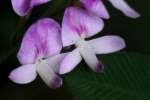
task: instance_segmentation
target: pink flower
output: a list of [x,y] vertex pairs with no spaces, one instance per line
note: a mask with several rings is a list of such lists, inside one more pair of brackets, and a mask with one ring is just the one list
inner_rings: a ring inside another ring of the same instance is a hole
[[82,58],[84,59],[87,64],[93,71],[98,72],[102,72],[104,68],[103,64],[97,59],[96,54],[103,54],[112,53],[120,50],[124,48],[125,47],[125,43],[123,39],[121,37],[117,36],[106,36],[86,41],[85,39],[90,37],[93,36],[98,33],[103,29],[104,25],[103,21],[97,16],[94,15],[90,13],[85,10],[75,7],[69,7],[71,8],[67,8],[64,15],[62,26],[62,38],[63,46],[67,46],[74,45],[76,46],[76,49],[68,53],[61,62],[60,65],[59,73],[62,74],[63,74],[67,73],[71,71],[81,62]]
[[18,59],[22,65],[11,72],[9,77],[13,82],[21,84],[26,84],[32,82],[36,77],[38,73],[39,75],[48,86],[54,88],[60,87],[62,84],[62,79],[55,73],[58,73],[59,69],[58,62],[59,64],[60,60],[64,57],[64,54],[59,54],[62,48],[62,44],[60,34],[60,27],[58,23],[53,20],[49,18],[45,18],[38,21],[31,26],[26,33],[21,44],[21,47],[17,55]]
[[[102,18],[109,19],[110,17],[110,16],[105,6],[102,1],[103,0],[80,0],[80,1],[87,10]],[[127,4],[125,0],[108,0],[115,8],[119,10],[124,14],[127,16],[132,18],[136,18],[140,16],[140,14],[134,10]]]
[[31,10],[34,6],[40,5],[48,2],[52,0],[11,0],[14,11],[20,16],[26,16]]

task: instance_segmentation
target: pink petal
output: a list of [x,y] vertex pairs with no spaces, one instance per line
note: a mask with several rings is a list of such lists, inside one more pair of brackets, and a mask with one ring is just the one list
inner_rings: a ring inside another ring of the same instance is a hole
[[109,3],[112,3],[113,6],[117,9],[121,11],[123,12],[121,13],[123,13],[127,16],[132,18],[136,18],[140,17],[140,14],[137,12],[127,4],[125,0],[107,0],[111,2]]
[[14,82],[20,84],[26,84],[32,82],[34,79],[35,81],[35,79],[37,75],[36,70],[36,66],[33,64],[27,64],[29,65],[24,65],[18,68],[17,68],[10,73],[9,78]]
[[19,16],[23,16],[27,15],[30,11],[31,9],[30,4],[31,0],[11,0],[12,4],[12,6],[14,10]]
[[58,76],[47,62],[43,60],[44,61],[39,62],[37,65],[37,71],[42,79],[45,83],[46,85],[52,88],[57,88],[61,86],[62,84],[62,79]]
[[101,0],[80,0],[80,1],[87,10],[96,15],[100,17],[105,19],[109,19],[110,17],[110,16],[105,6]]
[[21,47],[18,53],[18,57],[19,61],[23,64],[35,63],[35,62],[37,59],[46,58],[50,56],[52,56],[59,53],[61,50],[62,46],[60,34],[60,26],[54,20],[47,18],[43,18],[45,19],[42,19],[33,24],[28,30],[25,35],[22,42]]
[[62,61],[60,65],[59,75],[60,74],[65,74],[71,71],[80,63],[82,59],[78,50],[79,49],[76,49],[71,52],[67,53],[67,54]]
[[89,42],[97,54],[104,54],[116,52],[124,48],[125,48],[126,45],[124,39],[118,36],[105,36],[103,37],[91,40]]
[[48,2],[52,0],[11,0],[14,11],[20,16],[26,16],[34,6],[40,5]]
[[73,44],[79,39],[79,35],[80,37],[84,35],[86,37],[90,37],[96,34],[102,30],[104,26],[104,24],[102,20],[98,17],[90,13],[89,13],[85,10],[75,7],[70,7],[66,9],[63,20],[62,27],[62,36],[63,46],[68,46]]
[[86,41],[79,41],[81,42],[77,42],[79,43],[77,44],[81,55],[87,64],[93,71],[98,72],[103,72],[104,68],[103,64],[97,59],[95,51],[93,49],[90,44]]

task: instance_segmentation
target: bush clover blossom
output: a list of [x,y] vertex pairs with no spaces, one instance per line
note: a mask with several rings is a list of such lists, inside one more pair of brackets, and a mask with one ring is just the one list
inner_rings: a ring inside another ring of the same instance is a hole
[[[104,72],[104,64],[97,58],[97,54],[107,54],[117,52],[125,48],[126,46],[125,40],[121,37],[116,35],[110,35],[99,37],[93,39],[93,35],[94,36],[102,31],[104,27],[104,23],[103,19],[109,19],[110,15],[102,0],[80,0],[76,3],[80,3],[79,7],[73,6],[66,8],[62,21],[61,27],[56,21],[51,18],[44,18],[40,19],[31,25],[25,34],[21,43],[21,46],[18,52],[17,57],[21,65],[21,66],[17,68],[10,72],[9,79],[15,83],[20,84],[27,84],[34,81],[38,75],[43,80],[45,84],[51,88],[57,88],[62,87],[63,81],[60,75],[68,73],[72,71],[83,59],[90,69],[95,72]],[[11,0],[12,6],[16,14],[22,17],[28,17],[32,9],[36,6],[50,2],[51,0]],[[120,11],[126,16],[132,18],[136,18],[140,17],[140,14],[130,6],[128,4],[125,0],[108,0],[114,7]],[[71,51],[63,53],[61,51],[65,50],[65,47],[72,47],[72,46],[76,47]]]
[[93,71],[98,72],[102,72],[104,69],[104,67],[102,63],[97,59],[96,54],[105,54],[115,52],[120,50],[124,48],[125,47],[125,43],[123,39],[121,37],[117,36],[109,35],[111,36],[105,36],[98,38],[86,41],[85,39],[90,37],[93,36],[101,31],[103,31],[102,30],[104,26],[103,20],[97,16],[96,16],[81,8],[75,7],[70,7],[66,9],[63,19],[62,26],[62,42],[64,47],[66,46],[75,45],[76,49],[68,53],[67,54],[61,62],[60,65],[59,73],[62,74],[63,74],[67,73],[71,71],[81,62],[82,58],[84,59],[87,64]]
[[[81,4],[83,4],[83,5],[87,10],[100,17],[105,19],[109,19],[110,17],[110,16],[105,6],[102,1],[103,0],[80,0]],[[134,10],[127,4],[125,0],[108,0],[115,8],[119,10],[125,15],[131,18],[136,18],[140,17],[140,14]]]
[[18,68],[15,69],[10,73],[9,78],[14,82],[20,84],[26,84],[32,82],[36,77],[38,73],[39,75],[48,86],[52,88],[57,88],[61,86],[62,84],[62,80],[60,76],[56,74],[59,72],[58,64],[64,56],[66,54],[59,54],[62,48],[62,44],[60,32],[60,27],[58,23],[52,19],[48,18],[44,18],[39,20],[30,27],[27,31],[25,35],[21,44],[21,47],[17,55],[18,59],[22,65]]

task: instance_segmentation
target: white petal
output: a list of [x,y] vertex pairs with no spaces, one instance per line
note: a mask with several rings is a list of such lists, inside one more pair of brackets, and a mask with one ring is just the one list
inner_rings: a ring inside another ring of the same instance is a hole
[[93,47],[94,51],[98,54],[104,54],[116,52],[124,48],[125,48],[126,45],[124,39],[118,36],[105,36],[103,37],[94,39],[89,41],[89,44]]
[[132,18],[136,18],[140,17],[140,14],[137,12],[126,3],[125,0],[107,0],[110,1],[111,4],[117,9],[121,11],[127,16]]
[[80,40],[82,41],[79,41],[77,45],[80,51],[81,56],[83,57],[85,61],[92,70],[96,72],[102,72],[104,68],[103,64],[97,59],[96,54],[92,47],[91,48],[90,44],[87,43],[89,42],[87,42],[83,40],[84,41]]
[[55,71],[53,72],[59,73],[60,67],[60,63],[67,54],[65,53],[61,54],[60,54],[47,58],[46,61],[50,67]]
[[32,82],[34,79],[35,81],[35,79],[37,75],[36,71],[36,67],[35,64],[27,64],[29,65],[24,65],[18,68],[17,68],[10,73],[9,78],[14,82],[20,84],[26,84]]
[[45,60],[41,60],[43,61],[37,63],[37,70],[39,74],[42,79],[46,84],[48,86],[52,88],[57,88],[61,86],[62,84],[62,79],[55,73],[51,67],[52,66],[49,66],[47,62]]
[[62,74],[63,74],[67,73],[71,71],[80,63],[82,59],[78,50],[79,49],[76,49],[71,52],[67,53],[67,54],[62,61],[60,65],[60,69],[59,73]]

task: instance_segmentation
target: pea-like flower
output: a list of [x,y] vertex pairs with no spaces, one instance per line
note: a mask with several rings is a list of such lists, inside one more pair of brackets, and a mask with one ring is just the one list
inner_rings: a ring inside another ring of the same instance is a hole
[[26,84],[32,82],[36,77],[38,73],[39,75],[48,86],[54,88],[60,87],[62,84],[62,80],[58,74],[57,76],[58,70],[59,72],[59,67],[58,65],[61,60],[64,56],[64,54],[59,54],[62,48],[62,44],[60,32],[60,27],[58,23],[53,20],[49,18],[43,18],[45,19],[41,19],[32,25],[27,31],[25,35],[21,44],[21,47],[17,55],[18,59],[22,65],[18,68],[15,69],[10,73],[9,78],[14,82],[20,84]]
[[48,2],[52,0],[11,0],[14,11],[20,16],[24,16],[28,15],[28,14],[31,10],[32,8],[38,5],[40,5]]
[[[80,0],[80,1],[87,10],[102,18],[109,19],[110,17],[110,16],[105,6],[102,1],[103,0]],[[127,16],[132,18],[136,18],[140,16],[140,14],[134,10],[127,4],[125,0],[108,0],[115,8],[119,10]]]
[[71,8],[67,8],[64,15],[62,26],[62,38],[63,46],[66,46],[75,45],[76,49],[68,53],[61,62],[60,65],[59,73],[62,74],[64,74],[69,72],[72,70],[81,62],[82,58],[84,59],[87,64],[93,71],[98,72],[102,72],[104,69],[104,67],[102,63],[97,59],[96,54],[105,54],[115,52],[120,50],[124,48],[125,47],[125,43],[123,39],[121,37],[117,36],[106,36],[86,41],[85,39],[90,37],[96,34],[102,30],[104,26],[104,24],[102,20],[97,16],[94,15],[90,13],[85,10],[75,7],[69,7]]

